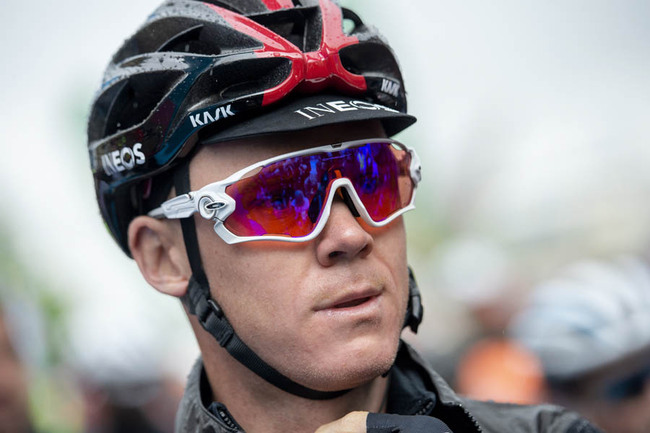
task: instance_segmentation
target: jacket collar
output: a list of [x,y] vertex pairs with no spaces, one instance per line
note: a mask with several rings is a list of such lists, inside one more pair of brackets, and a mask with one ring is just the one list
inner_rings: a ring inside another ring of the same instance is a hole
[[405,415],[423,415],[430,414],[436,404],[437,398],[432,386],[428,373],[422,365],[412,356],[411,349],[406,343],[402,342],[398,351],[396,360],[390,372],[390,383],[388,392],[387,411],[389,413]]
[[[474,432],[481,433],[483,430],[479,423],[466,407],[462,398],[455,393],[442,377],[431,368],[412,347],[404,343],[400,348],[399,356],[404,350],[403,359],[395,364],[403,369],[406,363],[407,369],[412,376],[416,372],[419,377],[419,382],[415,380],[409,381],[419,387],[423,387],[426,391],[435,395],[435,404],[430,412],[424,414],[431,415],[440,419],[448,425],[452,431],[465,432]],[[425,397],[427,395],[422,393],[421,388],[416,387],[414,392],[418,392]]]

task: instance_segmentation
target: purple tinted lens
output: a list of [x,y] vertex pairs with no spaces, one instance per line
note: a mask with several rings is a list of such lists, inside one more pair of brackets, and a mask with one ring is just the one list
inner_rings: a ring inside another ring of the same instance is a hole
[[269,164],[257,172],[234,183],[226,188],[226,193],[236,201],[235,211],[223,222],[227,229],[239,236],[283,235],[293,237],[302,237],[310,234],[318,222],[329,193],[331,184],[337,178],[348,178],[373,221],[381,222],[410,203],[413,190],[413,183],[410,177],[410,156],[407,151],[385,142],[365,144],[351,148],[289,158]]

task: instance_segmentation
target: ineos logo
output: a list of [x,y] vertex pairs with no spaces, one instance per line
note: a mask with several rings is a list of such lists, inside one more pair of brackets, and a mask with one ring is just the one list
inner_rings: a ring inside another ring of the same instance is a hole
[[121,149],[110,152],[101,156],[101,162],[106,175],[111,176],[119,172],[132,169],[137,165],[142,165],[146,162],[146,158],[143,152],[141,151],[142,145],[141,143],[137,143],[131,147],[126,146]]
[[365,101],[356,100],[352,101],[347,101],[340,100],[336,101],[331,101],[317,104],[313,106],[306,106],[294,112],[310,120],[316,119],[324,116],[335,115],[341,112],[364,110],[376,111],[377,110],[397,113],[397,111],[379,104],[375,104]]

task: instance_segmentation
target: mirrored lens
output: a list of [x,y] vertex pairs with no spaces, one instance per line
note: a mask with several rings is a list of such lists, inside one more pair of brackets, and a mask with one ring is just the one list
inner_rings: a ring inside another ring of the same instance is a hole
[[227,187],[225,192],[236,201],[235,211],[223,222],[227,229],[239,236],[283,235],[293,237],[301,237],[310,234],[319,221],[333,181],[343,177],[349,179],[373,221],[381,222],[410,203],[413,192],[413,182],[410,176],[410,156],[407,151],[390,143],[380,142],[367,144],[332,152],[326,152],[289,158],[269,164]]
[[357,193],[373,221],[381,222],[410,203],[413,190],[413,183],[410,177],[410,155],[404,150],[389,144],[380,145],[375,143],[361,149],[356,153],[357,172],[353,164],[347,177],[350,178]]

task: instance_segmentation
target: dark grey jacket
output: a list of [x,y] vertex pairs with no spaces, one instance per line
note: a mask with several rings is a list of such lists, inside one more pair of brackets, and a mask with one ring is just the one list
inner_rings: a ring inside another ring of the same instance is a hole
[[[575,413],[553,405],[527,406],[468,400],[457,395],[438,374],[428,367],[418,354],[406,344],[402,344],[394,367],[391,372],[387,409],[388,413],[407,415],[429,415],[439,418],[449,426],[454,433],[531,433],[535,432],[560,433],[599,433],[597,429]],[[176,433],[234,433],[243,431],[221,403],[208,401],[210,394],[202,362],[198,360],[188,379],[187,387],[176,418]]]

